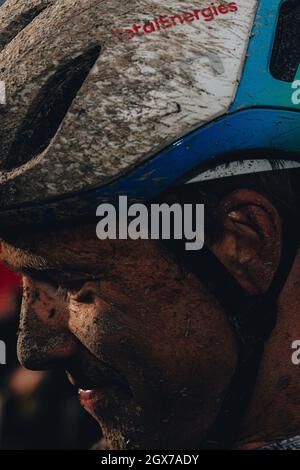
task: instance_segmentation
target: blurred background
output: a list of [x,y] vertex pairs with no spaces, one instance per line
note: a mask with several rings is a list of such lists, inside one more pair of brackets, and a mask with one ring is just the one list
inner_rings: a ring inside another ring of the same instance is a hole
[[100,437],[100,431],[96,423],[83,409],[78,402],[76,390],[67,380],[64,372],[34,372],[26,370],[19,365],[16,355],[16,338],[18,327],[18,320],[21,298],[21,283],[19,277],[10,271],[0,261],[0,339],[6,343],[6,365],[0,365],[0,449],[89,449]]

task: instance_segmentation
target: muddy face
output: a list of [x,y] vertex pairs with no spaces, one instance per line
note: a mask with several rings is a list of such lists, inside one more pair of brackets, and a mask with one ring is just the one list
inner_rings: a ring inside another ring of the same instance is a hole
[[4,257],[14,268],[23,272],[24,289],[18,346],[19,359],[27,368],[38,369],[61,367],[65,369],[74,385],[81,389],[80,398],[83,405],[99,422],[109,447],[116,449],[194,448],[214,422],[222,401],[223,395],[233,373],[237,357],[233,335],[221,307],[193,275],[187,272],[153,241],[100,241],[95,238],[95,226],[85,226],[75,230],[55,230],[11,240],[3,245]]

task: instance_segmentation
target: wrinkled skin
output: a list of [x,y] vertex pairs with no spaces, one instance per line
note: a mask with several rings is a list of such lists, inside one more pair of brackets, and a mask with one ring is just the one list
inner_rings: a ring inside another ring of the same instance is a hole
[[[24,275],[24,290],[18,346],[18,352],[21,363],[31,369],[62,367],[68,371],[72,380],[79,388],[98,389],[96,401],[84,405],[101,425],[107,449],[195,449],[214,422],[236,365],[238,354],[234,333],[221,306],[193,274],[189,273],[154,241],[100,241],[96,239],[95,226],[91,224],[75,228],[56,228],[6,236],[3,245],[4,260]],[[300,415],[294,405],[300,386],[296,367],[291,364],[291,342],[297,338],[295,328],[299,328],[296,279],[300,266],[298,258],[280,300],[279,321],[267,346],[252,402],[239,435],[237,447],[254,448],[283,436],[296,434],[300,429]],[[224,233],[218,242],[207,244],[249,293],[258,293],[266,290],[278,266],[281,244],[281,220],[273,206],[263,197],[252,191],[240,190],[228,196],[219,207]],[[284,388],[279,386],[283,376],[287,377]]]

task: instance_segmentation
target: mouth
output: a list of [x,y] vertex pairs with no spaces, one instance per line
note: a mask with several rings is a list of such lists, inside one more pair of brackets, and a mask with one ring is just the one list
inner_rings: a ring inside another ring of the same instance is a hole
[[105,399],[105,395],[110,391],[108,390],[99,389],[85,390],[79,389],[78,393],[81,406],[92,415],[96,415],[99,413],[99,409],[101,406],[101,404],[103,408],[103,403]]
[[89,413],[95,417],[99,416],[103,410],[108,408],[112,403],[110,399],[112,397],[118,397],[118,399],[129,400],[132,398],[132,393],[128,384],[120,374],[109,368],[105,367],[105,369],[101,366],[101,373],[99,370],[99,374],[93,374],[93,378],[90,378],[86,372],[82,373],[77,371],[66,371],[68,379],[72,385],[78,389],[78,394],[80,403]]

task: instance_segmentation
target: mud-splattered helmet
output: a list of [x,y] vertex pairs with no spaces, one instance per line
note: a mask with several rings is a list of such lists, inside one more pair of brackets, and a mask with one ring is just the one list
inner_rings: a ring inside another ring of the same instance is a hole
[[[282,12],[291,2],[276,0],[239,0],[235,2],[195,2],[183,0],[134,0],[119,2],[112,0],[7,0],[0,10],[0,77],[2,88],[0,111],[0,211],[3,222],[35,221],[50,221],[74,215],[94,214],[99,202],[123,193],[135,200],[149,199],[178,181],[201,179],[203,166],[225,163],[227,174],[268,169],[266,158],[271,154],[287,160],[286,167],[297,166],[300,144],[300,78],[298,54],[289,59],[298,26],[290,26]],[[233,160],[248,159],[247,163],[227,166]],[[283,41],[284,34],[290,34],[289,41]],[[221,177],[223,170],[221,165],[216,176]]]
[[[282,168],[299,167],[300,133],[300,77],[299,2],[295,0],[240,0],[234,1],[140,0],[7,0],[0,9],[0,221],[2,226],[51,222],[72,217],[94,215],[101,201],[114,201],[118,195],[126,195],[132,200],[149,200],[173,185],[238,174],[271,170],[270,158],[280,160]],[[265,344],[276,322],[276,300],[289,272],[295,253],[293,243],[287,243],[283,258],[268,293],[253,298],[244,292],[206,249],[200,255],[185,253],[184,260],[200,277],[199,267],[206,256],[205,277],[216,287],[235,329],[240,347],[238,366],[214,427],[205,445],[229,446],[249,401]]]

